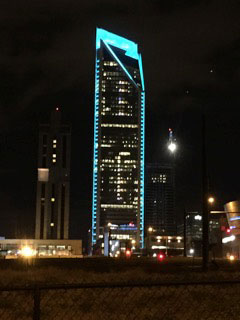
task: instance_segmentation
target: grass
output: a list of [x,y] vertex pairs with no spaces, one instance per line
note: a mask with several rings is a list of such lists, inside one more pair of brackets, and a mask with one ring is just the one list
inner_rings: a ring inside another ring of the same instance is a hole
[[165,281],[169,282],[182,281],[198,281],[211,280],[234,279],[240,279],[240,266],[239,262],[218,261],[218,267],[211,265],[207,273],[201,272],[201,259],[194,260],[186,258],[179,258],[171,258],[161,262],[151,259],[146,258],[124,259],[98,258],[68,259],[30,259],[8,260],[0,260],[0,270],[1,274],[0,281],[0,286],[21,286],[39,283],[43,284],[76,283],[128,282]]
[[[167,320],[198,319],[238,319],[238,303],[240,291],[240,284],[226,284],[212,285],[206,284],[194,285],[166,286],[140,287],[91,288],[47,290],[41,290],[41,320],[48,319],[70,320],[85,319],[117,320],[126,319],[150,320],[161,319]],[[218,261],[218,271],[215,266],[210,266],[210,271],[204,274],[201,270],[201,260],[174,258],[160,262],[145,258],[133,259],[85,258],[83,259],[44,259],[22,260],[0,260],[0,286],[22,286],[35,284],[92,283],[114,283],[119,282],[128,284],[132,282],[146,283],[153,282],[172,282],[170,283],[212,280],[240,280],[239,262],[230,263],[226,261]],[[0,292],[0,319],[32,319],[33,301],[32,291]]]

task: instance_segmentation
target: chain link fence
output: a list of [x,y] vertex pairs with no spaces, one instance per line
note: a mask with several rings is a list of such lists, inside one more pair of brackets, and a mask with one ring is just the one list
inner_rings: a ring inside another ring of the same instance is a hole
[[240,281],[219,281],[221,282],[169,283],[145,283],[125,284],[121,283],[109,284],[91,284],[43,286],[28,287],[22,288],[0,288],[0,320],[10,319],[19,320],[41,320],[47,319],[68,320],[93,320],[98,319],[105,320],[142,319],[146,320],[155,319],[173,320],[212,319],[239,319],[240,291]]

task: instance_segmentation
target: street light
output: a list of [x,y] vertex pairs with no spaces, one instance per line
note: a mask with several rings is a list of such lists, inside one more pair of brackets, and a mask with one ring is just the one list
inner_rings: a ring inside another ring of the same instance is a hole
[[148,227],[147,232],[147,252],[149,256],[150,254],[150,245],[151,241],[150,240],[150,236],[153,231],[153,228],[152,227]]
[[169,128],[169,137],[168,148],[171,153],[174,153],[176,151],[177,147],[176,141],[173,137],[173,132],[171,128]]
[[208,199],[208,201],[211,205],[212,204],[216,201],[215,200],[211,195]]

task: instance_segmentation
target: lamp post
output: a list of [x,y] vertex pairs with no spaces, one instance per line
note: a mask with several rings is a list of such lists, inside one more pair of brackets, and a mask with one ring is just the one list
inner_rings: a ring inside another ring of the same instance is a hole
[[168,145],[168,149],[171,153],[175,153],[175,152],[177,148],[176,140],[173,137],[173,132],[171,128],[169,128],[169,138]]
[[152,231],[153,233],[153,228],[152,227],[148,227],[147,232],[147,254],[150,255],[150,238]]
[[110,257],[111,247],[111,227],[112,225],[109,221],[108,226],[108,257]]
[[209,257],[209,223],[208,204],[208,192],[207,173],[206,152],[206,137],[205,139],[206,132],[205,115],[206,114],[202,113],[202,165],[202,230],[203,228],[202,237],[202,267],[203,271],[207,271],[208,267]]

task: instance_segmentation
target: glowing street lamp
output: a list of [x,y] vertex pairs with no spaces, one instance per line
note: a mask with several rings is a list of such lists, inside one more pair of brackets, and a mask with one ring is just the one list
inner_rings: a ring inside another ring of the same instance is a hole
[[213,204],[215,200],[212,196],[208,198],[208,202],[211,204]]
[[172,142],[168,145],[168,149],[173,153],[175,152],[177,147],[176,143]]
[[177,145],[174,138],[173,137],[173,132],[171,128],[169,128],[169,137],[168,148],[171,153],[174,153],[176,151],[177,147]]

